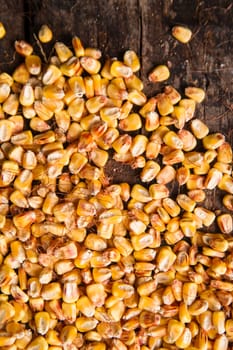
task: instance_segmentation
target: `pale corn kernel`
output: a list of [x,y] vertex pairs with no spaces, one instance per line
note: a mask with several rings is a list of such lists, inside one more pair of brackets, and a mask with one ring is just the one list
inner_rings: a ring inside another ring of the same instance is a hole
[[217,222],[218,226],[220,229],[222,233],[228,234],[232,232],[233,228],[233,222],[232,217],[231,215],[226,213],[227,214],[222,214],[218,216],[217,217]]
[[194,214],[202,221],[203,225],[207,226],[207,227],[211,225],[213,222],[215,218],[215,214],[212,212],[202,207],[196,207],[194,210]]
[[15,47],[16,52],[23,56],[27,56],[31,55],[33,51],[33,47],[30,44],[23,40],[18,40],[20,41],[15,41],[14,45]]
[[184,324],[179,321],[175,320],[169,320],[167,328],[167,333],[165,337],[162,338],[168,343],[173,343],[177,341],[178,339],[182,334],[185,328]]
[[129,51],[125,51],[123,58],[124,63],[130,67],[132,67],[131,68],[133,72],[137,72],[140,68],[140,62],[138,57],[134,50],[127,50]]

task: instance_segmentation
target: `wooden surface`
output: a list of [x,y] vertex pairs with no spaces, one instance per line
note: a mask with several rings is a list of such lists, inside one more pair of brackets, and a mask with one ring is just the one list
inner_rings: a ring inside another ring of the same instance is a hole
[[[151,68],[160,63],[165,63],[171,66],[171,77],[167,83],[171,83],[182,92],[187,85],[200,86],[206,90],[207,97],[204,103],[197,108],[196,116],[206,121],[212,132],[220,131],[226,134],[228,140],[233,144],[232,130],[233,126],[233,27],[233,5],[232,0],[93,0],[87,1],[79,0],[0,0],[0,20],[6,25],[7,35],[0,43],[0,71],[11,72],[21,59],[14,53],[13,44],[16,39],[26,39],[32,43],[36,52],[40,52],[34,36],[42,24],[47,23],[54,31],[54,40],[61,40],[70,46],[72,36],[77,35],[81,38],[85,45],[101,48],[104,57],[109,56],[117,56],[121,58],[124,51],[129,48],[134,50],[139,54],[142,64],[141,77],[144,81],[146,95],[151,96],[160,90],[165,84],[152,84],[148,82],[147,75]],[[192,41],[187,45],[179,44],[171,35],[171,27],[176,24],[188,25],[194,33]],[[133,174],[128,168],[116,170],[119,182],[125,179],[125,170],[129,171],[127,180],[135,182]],[[52,44],[46,44],[44,48],[46,55],[50,55],[52,51]],[[114,170],[112,165],[110,172]]]

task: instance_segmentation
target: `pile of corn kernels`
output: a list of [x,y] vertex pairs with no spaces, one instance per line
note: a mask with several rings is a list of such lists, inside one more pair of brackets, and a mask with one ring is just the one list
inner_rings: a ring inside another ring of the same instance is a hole
[[[23,40],[15,42],[15,51],[25,59],[11,74],[0,72],[0,334],[0,349],[5,350],[152,350],[156,349],[227,350],[233,340],[233,256],[232,221],[233,201],[232,148],[222,133],[210,133],[207,125],[195,116],[196,105],[204,100],[205,92],[199,87],[187,86],[184,97],[172,86],[167,85],[161,93],[149,99],[143,92],[143,83],[136,74],[140,69],[140,61],[133,50],[126,51],[122,60],[108,59],[102,64],[101,52],[95,48],[84,48],[80,39],[74,36],[71,48],[61,42],[54,43],[54,54],[46,64],[33,51],[33,47]],[[131,186],[127,183],[111,184],[104,170],[111,156],[116,161],[140,170],[140,183]],[[222,190],[224,212],[215,213],[204,206],[206,190]],[[155,83],[167,80],[171,73],[165,64],[154,68],[149,75],[149,80]],[[173,36],[182,43],[188,43],[193,33],[187,28],[175,27],[172,32]],[[51,41],[53,35],[49,27],[44,24],[37,35],[42,44]],[[172,182],[179,186],[179,194],[173,199],[168,188]],[[217,233],[209,233],[209,228],[215,221],[218,228]],[[1,23],[0,36],[7,34]]]

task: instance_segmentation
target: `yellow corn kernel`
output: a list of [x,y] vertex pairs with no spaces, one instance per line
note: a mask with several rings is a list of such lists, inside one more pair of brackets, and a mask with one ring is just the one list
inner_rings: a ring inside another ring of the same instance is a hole
[[168,321],[167,330],[167,334],[163,338],[166,342],[167,343],[171,343],[171,344],[175,342],[179,339],[183,332],[184,332],[185,328],[184,324],[179,321],[175,320],[170,320]]
[[196,102],[200,103],[204,100],[205,96],[205,93],[203,89],[194,87],[189,87],[185,88],[185,95]]
[[171,151],[164,155],[162,160],[163,164],[172,165],[177,164],[184,161],[185,156],[182,150],[178,149],[179,150],[175,150]]
[[185,109],[186,115],[186,122],[193,118],[195,110],[196,104],[194,100],[190,99],[181,99],[179,103],[179,106],[183,107]]
[[180,213],[180,208],[175,201],[170,198],[165,198],[162,200],[162,204],[163,206],[170,216],[175,217],[177,217]]
[[148,201],[150,201],[152,199],[160,199],[168,197],[169,193],[169,191],[167,187],[165,185],[161,184],[152,184],[149,188],[149,195]]
[[[107,93],[108,97],[109,97],[113,100],[115,100],[121,103],[121,101],[122,101],[128,98],[128,93],[126,89],[126,88],[119,87],[118,85],[111,82],[107,87]],[[119,105],[118,107],[120,107]]]
[[50,317],[48,312],[37,312],[34,317],[35,321],[35,323],[36,329],[39,334],[44,335],[48,332],[50,325]]
[[159,172],[156,176],[156,180],[158,184],[162,184],[164,185],[174,180],[176,175],[176,171],[175,170],[172,166],[168,165],[165,165]]
[[175,119],[174,122],[175,127],[181,130],[182,130],[185,124],[186,120],[186,112],[184,107],[180,106],[174,106],[174,109],[171,115],[173,119],[174,118]]
[[233,195],[232,195],[228,194],[230,195],[225,195],[223,198],[223,204],[228,210],[233,211]]
[[191,316],[198,316],[202,314],[202,313],[207,311],[208,307],[208,301],[199,299],[197,299],[189,306],[188,310]]
[[158,95],[157,103],[157,107],[160,115],[165,116],[173,112],[174,108],[171,102],[170,101],[169,97],[165,94],[163,93]]
[[222,178],[222,173],[217,169],[213,168],[209,170],[206,176],[206,178],[204,184],[204,185],[206,189],[214,189],[220,182]]
[[225,141],[225,136],[223,134],[219,133],[213,133],[215,134],[210,134],[204,137],[202,141],[203,143],[204,148],[209,150],[213,150],[221,146]]
[[56,42],[54,46],[56,52],[59,58],[60,62],[62,62],[62,63],[66,61],[73,56],[73,55],[72,51],[63,43],[61,42]]
[[0,103],[4,102],[8,97],[10,93],[10,91],[11,89],[9,84],[7,83],[0,83]]
[[12,78],[13,76],[14,81],[21,84],[26,84],[28,82],[30,75],[29,71],[27,69],[26,65],[23,63],[17,67],[13,73]]
[[172,104],[175,105],[181,100],[181,96],[177,90],[172,86],[171,85],[167,85],[166,87],[165,85],[164,91],[165,93],[169,98]]
[[180,207],[186,211],[191,212],[194,210],[196,203],[190,198],[186,195],[185,194],[181,194],[177,196],[176,200]]
[[159,116],[157,112],[153,111],[146,113],[145,118],[145,127],[146,131],[153,131],[157,129],[159,127],[160,123]]
[[224,174],[219,184],[218,185],[218,186],[220,189],[225,191],[231,194],[233,194],[233,180],[232,176],[228,175],[229,174]]
[[146,150],[146,156],[148,159],[152,159],[157,158],[158,154],[159,155],[161,148],[161,144],[156,141],[150,141],[147,143]]
[[154,112],[155,110],[156,105],[157,103],[157,99],[153,97],[151,98],[140,108],[139,112],[142,117],[146,117],[147,114],[151,112]]
[[147,99],[145,94],[143,92],[136,89],[130,89],[128,95],[128,100],[132,103],[138,106],[141,106],[145,104]]
[[192,339],[192,335],[190,330],[188,329],[190,328],[185,328],[183,332],[180,336],[176,341],[175,343],[177,347],[182,349],[187,348],[188,348],[191,343]]
[[142,182],[149,182],[153,180],[156,177],[160,170],[160,167],[158,163],[151,160],[149,161],[147,161],[141,173],[140,172],[140,177]]
[[43,350],[48,350],[48,344],[46,340],[43,336],[37,336],[34,340],[30,342],[31,343],[27,346],[27,350],[33,350],[37,348]]
[[185,44],[189,42],[190,41],[192,36],[192,32],[189,28],[181,26],[174,26],[172,29],[172,33],[173,37],[179,41],[180,42]]
[[189,168],[183,167],[179,167],[176,172],[176,179],[178,182],[180,186],[184,185],[188,180],[190,176],[190,172]]
[[225,327],[226,331],[226,335],[230,338],[232,339],[233,333],[233,320],[231,319],[227,319],[226,322]]
[[51,41],[53,37],[53,35],[52,30],[48,27],[49,26],[45,24],[41,26],[39,30],[38,35],[39,40],[43,43],[47,43]]
[[130,77],[133,73],[133,71],[131,67],[127,65],[120,61],[116,60],[114,60],[111,65],[110,70],[110,74],[115,77],[121,77],[126,78]]
[[228,142],[224,142],[218,149],[217,157],[217,161],[220,162],[227,163],[231,163],[232,161],[232,150],[231,146]]
[[127,50],[129,51],[125,51],[123,58],[124,63],[129,66],[132,70],[133,72],[137,72],[140,68],[140,62],[138,57],[134,50]]
[[222,349],[222,350],[226,350],[228,349],[228,345],[229,341],[226,335],[224,334],[223,334],[219,336],[214,340],[213,349],[213,350]]
[[84,56],[84,51],[85,53],[83,45],[79,37],[75,36],[72,39],[72,43],[75,54],[77,57]]
[[133,249],[131,242],[126,238],[121,236],[115,236],[113,240],[113,242],[114,246],[118,249],[122,256],[128,256],[132,253]]
[[217,168],[221,173],[231,175],[232,171],[232,165],[227,163],[221,162],[216,162],[216,164],[215,162],[213,166],[216,170]]
[[123,217],[122,215],[122,211],[119,209],[107,209],[109,210],[104,210],[99,216],[99,221],[106,224],[116,224],[121,222]]
[[41,73],[41,60],[39,56],[35,55],[31,55],[26,57],[25,62],[27,69],[31,75],[37,75]]
[[19,100],[20,104],[24,106],[31,106],[33,104],[34,100],[34,92],[32,86],[28,84],[24,85],[20,93]]
[[33,47],[30,44],[23,40],[18,40],[20,41],[15,41],[14,45],[15,47],[16,52],[23,56],[27,56],[31,55],[33,51]]
[[88,110],[88,112],[93,114],[96,113],[106,104],[107,100],[106,96],[96,96],[91,98],[86,101],[86,107]]
[[13,123],[8,120],[0,120],[0,142],[4,142],[9,141],[13,133]]
[[101,67],[101,66],[100,62],[96,59],[92,57],[88,56],[82,56],[80,59],[80,63],[84,70],[90,74],[93,75],[98,73]]
[[191,218],[185,218],[185,217],[180,220],[180,227],[182,231],[186,237],[193,237],[195,235],[196,231],[196,222]]
[[157,266],[159,270],[165,272],[169,270],[175,261],[176,257],[172,250],[169,246],[164,246],[160,248],[157,255],[156,256],[156,260]]
[[203,225],[207,226],[207,227],[211,225],[215,219],[215,214],[212,212],[203,207],[196,207],[194,210],[194,214],[202,221]]
[[54,83],[60,78],[62,74],[59,68],[52,64],[48,66],[44,73],[42,77],[42,81],[44,85],[49,85]]
[[6,30],[2,22],[0,22],[0,39],[3,39],[6,34]]
[[42,296],[44,300],[56,300],[61,298],[62,294],[61,286],[60,283],[56,282],[54,282],[47,285],[44,285],[42,288],[41,296]]
[[60,69],[63,74],[64,75],[70,77],[71,77],[76,74],[77,75],[82,73],[82,69],[80,65],[79,59],[77,57],[73,56],[72,56],[60,66]]
[[233,228],[233,222],[232,217],[231,215],[226,213],[227,214],[224,214],[217,216],[217,222],[218,226],[220,229],[222,233],[228,234],[232,232]]
[[186,183],[187,189],[190,190],[200,189],[204,189],[204,180],[205,180],[204,176],[194,174],[190,174],[188,179]]
[[79,332],[87,332],[95,328],[98,322],[99,321],[94,318],[81,316],[76,320],[75,325],[76,327]]
[[148,80],[154,83],[159,82],[161,82],[167,80],[170,76],[170,72],[167,66],[165,65],[160,65],[156,67],[151,71],[151,72],[148,77],[150,79]]
[[[150,235],[146,233],[144,233],[138,234],[136,231],[136,235],[131,237],[132,245],[135,251],[138,251],[145,248],[149,247],[153,242],[153,236]],[[141,232],[143,232],[143,230],[138,231]]]
[[132,137],[130,135],[126,134],[119,136],[112,144],[113,149],[118,153],[122,154],[126,154],[127,152],[130,148],[132,144]]
[[141,81],[134,73],[133,75],[129,76],[131,77],[125,78],[125,82],[127,89],[135,89],[139,91],[142,91],[144,86],[143,85],[142,79]]
[[130,113],[129,116],[119,122],[119,128],[126,132],[131,131],[135,131],[141,128],[142,126],[142,122],[140,117],[139,114],[135,113]]
[[179,312],[179,318],[182,323],[190,323],[191,321],[191,315],[190,315],[188,310],[187,303],[183,302],[180,303]]
[[176,133],[172,131],[170,131],[166,133],[163,138],[163,142],[167,145],[175,149],[182,149],[183,147],[183,143],[182,141]]
[[18,110],[19,104],[19,99],[17,95],[15,94],[10,94],[4,102],[2,106],[3,111],[8,114],[14,116],[12,115],[16,115]]
[[221,334],[225,333],[225,313],[222,311],[214,311],[212,317],[212,319],[213,325],[216,330],[217,334]]

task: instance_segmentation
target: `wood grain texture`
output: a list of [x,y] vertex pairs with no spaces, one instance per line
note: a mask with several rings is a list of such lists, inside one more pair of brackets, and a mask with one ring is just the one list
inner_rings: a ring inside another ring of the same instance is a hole
[[8,1],[0,0],[0,20],[4,25],[7,32],[6,36],[0,41],[0,72],[6,70],[10,72],[16,67],[20,60],[20,58],[15,54],[14,45],[14,41],[20,38],[20,39],[25,37],[25,17],[27,14],[25,11],[24,4],[23,0],[14,0]]

